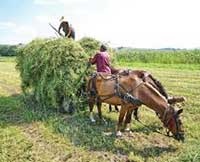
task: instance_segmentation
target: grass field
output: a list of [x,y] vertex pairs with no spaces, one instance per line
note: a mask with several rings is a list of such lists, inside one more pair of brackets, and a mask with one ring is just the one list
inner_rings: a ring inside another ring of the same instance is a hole
[[151,50],[133,49],[131,50],[120,50],[116,51],[116,59],[119,61],[129,62],[133,62],[150,63],[172,64],[199,64],[200,62],[200,50]]
[[186,133],[186,141],[182,143],[161,134],[156,133],[155,130],[158,129],[164,134],[165,130],[160,128],[163,126],[153,111],[143,106],[140,110],[139,114],[141,119],[149,128],[149,129],[133,120],[131,127],[133,134],[125,133],[122,138],[118,139],[114,135],[115,126],[117,121],[118,114],[115,112],[108,113],[108,108],[104,105],[103,115],[108,122],[107,126],[98,122],[95,124],[91,124],[88,118],[89,114],[88,111],[71,116],[58,113],[51,110],[41,110],[34,107],[27,109],[21,102],[20,80],[18,72],[15,69],[15,62],[13,58],[0,58],[0,162],[27,162],[31,161],[44,162],[96,162],[105,162],[109,161],[114,162],[137,161],[135,162],[144,161],[150,162],[159,161],[174,162],[178,161],[189,162],[199,162],[200,160],[200,69],[200,65],[186,65],[182,64],[174,65],[160,64],[128,63],[120,62],[118,66],[131,69],[142,69],[150,71],[155,77],[163,83],[170,95],[179,95],[184,96],[188,99],[184,104],[180,105],[184,110],[182,118]]

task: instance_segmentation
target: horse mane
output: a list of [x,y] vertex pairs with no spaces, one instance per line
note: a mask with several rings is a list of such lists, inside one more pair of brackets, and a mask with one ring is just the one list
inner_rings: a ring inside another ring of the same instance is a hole
[[[168,95],[165,89],[161,83],[161,82],[156,79],[150,74],[149,76],[152,81],[154,82],[157,87],[156,89],[163,95],[166,99],[168,99]],[[157,88],[158,88],[159,89],[157,89]]]

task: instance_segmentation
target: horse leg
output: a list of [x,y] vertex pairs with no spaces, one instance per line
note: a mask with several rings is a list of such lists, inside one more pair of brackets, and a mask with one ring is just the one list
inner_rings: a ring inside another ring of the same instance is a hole
[[119,115],[117,127],[116,132],[117,130],[116,136],[118,137],[122,136],[121,130],[123,121],[124,119],[124,117],[126,113],[128,108],[125,106],[121,106],[120,113]]
[[[109,104],[109,112],[112,112],[112,106],[113,105]],[[115,111],[119,112],[119,110],[117,106],[115,104],[114,108],[115,106]]]
[[102,103],[101,102],[97,102],[98,115],[100,120],[101,121],[102,121],[106,124],[107,124],[106,120],[102,117],[102,113],[101,109]]
[[131,117],[134,109],[132,108],[130,108],[127,112],[126,114],[124,126],[126,132],[130,132],[130,129]]
[[136,119],[137,115],[137,111],[139,107],[137,106],[132,106],[128,109],[125,119],[125,131],[130,132],[130,125],[132,117],[133,111],[134,110],[135,119],[137,120],[139,119]]
[[90,118],[91,122],[94,123],[95,121],[93,114],[93,109],[95,101],[95,99],[94,98],[90,98],[88,102],[89,102]]
[[101,109],[102,103],[101,102],[97,102],[98,115],[100,120],[102,119],[102,114]]
[[109,104],[109,112],[112,112],[112,106],[113,105]]
[[115,109],[118,113],[119,111],[119,110],[117,106],[115,104]]
[[134,113],[133,113],[135,120],[139,121],[138,112],[138,108],[136,108],[135,110],[134,108]]

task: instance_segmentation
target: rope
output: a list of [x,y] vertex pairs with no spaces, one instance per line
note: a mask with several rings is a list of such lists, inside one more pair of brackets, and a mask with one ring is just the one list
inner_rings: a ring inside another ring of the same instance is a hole
[[[148,126],[148,125],[145,124],[138,119],[135,120],[139,123],[149,131],[152,131]],[[169,131],[167,131],[167,135],[166,135],[161,132],[157,130],[154,130],[153,132],[163,135],[169,137],[174,137],[169,135]]]

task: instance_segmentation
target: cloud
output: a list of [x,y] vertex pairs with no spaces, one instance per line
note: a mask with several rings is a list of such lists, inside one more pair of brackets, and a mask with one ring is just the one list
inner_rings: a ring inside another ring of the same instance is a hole
[[1,35],[0,39],[0,43],[9,44],[26,43],[37,37],[38,35],[37,29],[36,29],[30,24],[17,24],[13,22],[7,21],[9,22],[0,22],[0,31],[2,32]]
[[16,24],[12,22],[0,22],[0,30],[14,29],[16,26]]
[[61,5],[59,4],[67,5],[85,3],[90,1],[88,0],[34,0],[34,3],[38,5]]
[[15,33],[17,37],[22,37],[26,38],[26,40],[30,38],[30,39],[36,37],[37,35],[37,31],[32,27],[28,25],[21,25],[23,26],[19,26],[14,30],[14,34]]
[[108,0],[37,0],[32,0],[32,1],[36,8],[39,8],[38,12],[33,12],[31,18],[32,22],[29,24],[18,24],[9,21],[5,22],[0,22],[0,40],[1,42],[5,40],[15,42],[13,41],[25,42],[39,36],[40,37],[47,37],[55,35],[53,30],[49,27],[48,22],[52,23],[57,29],[59,25],[59,20],[61,16],[65,16],[68,21],[74,26],[76,33],[76,38],[78,39],[84,36],[90,36],[103,41],[111,41],[112,44],[121,46],[148,47],[153,47],[151,48],[168,46],[181,47],[195,47],[200,41],[200,25],[199,18],[200,12],[199,8],[200,2],[199,0],[169,0],[167,1],[155,0]]
[[52,5],[57,3],[57,1],[53,0],[34,0],[34,3],[38,5]]
[[51,22],[56,23],[54,22],[59,22],[57,21],[61,18],[56,16],[42,15],[37,15],[39,16],[35,16],[35,19],[38,23],[47,24]]

